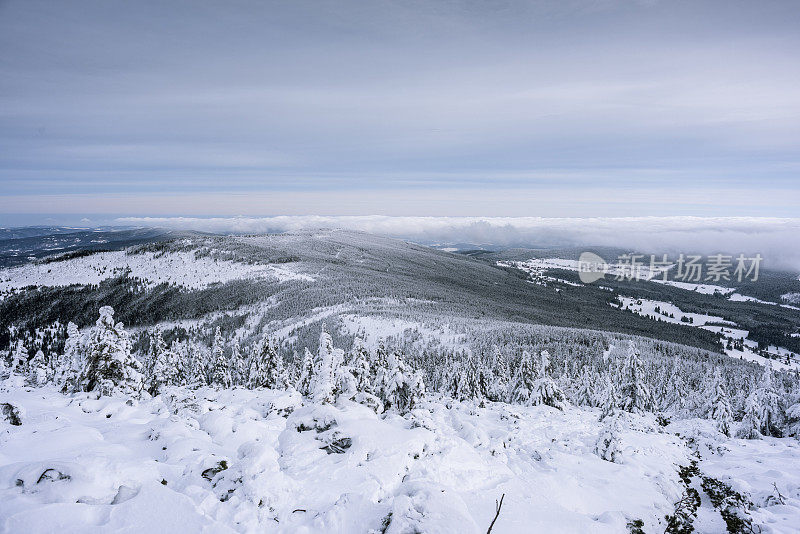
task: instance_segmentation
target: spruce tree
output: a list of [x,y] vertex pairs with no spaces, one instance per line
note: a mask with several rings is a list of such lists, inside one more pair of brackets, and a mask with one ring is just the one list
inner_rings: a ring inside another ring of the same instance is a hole
[[11,372],[20,373],[25,373],[27,369],[28,357],[29,357],[27,348],[25,346],[24,341],[19,339],[11,355]]
[[529,352],[523,351],[514,379],[513,396],[514,402],[522,404],[527,404],[531,398],[536,385],[537,375],[537,371],[535,367],[531,356]]
[[535,380],[531,394],[528,400],[528,404],[532,406],[542,404],[562,410],[566,407],[565,395],[553,380],[548,375],[550,356],[547,351],[540,352],[539,377]]
[[249,378],[249,367],[242,353],[238,339],[235,339],[231,351],[230,365],[231,371],[232,385],[237,386],[246,385]]
[[129,337],[121,322],[115,323],[113,316],[115,311],[109,306],[102,306],[100,310],[100,315],[90,335],[86,365],[82,375],[82,386],[87,391],[95,391],[102,395],[123,395],[138,396],[143,388],[143,377],[140,363],[131,354]]
[[381,364],[376,374],[376,387],[377,395],[387,409],[394,409],[400,413],[404,413],[414,408],[424,397],[425,389],[421,373],[407,366],[401,354],[397,352],[392,352],[387,355],[385,365]]
[[343,360],[343,350],[334,348],[331,337],[325,330],[323,325],[320,336],[317,356],[314,361],[313,370],[310,387],[311,397],[314,402],[320,404],[334,404],[339,392],[337,388],[337,371],[341,365]]
[[632,340],[629,344],[627,357],[622,367],[620,377],[622,386],[620,393],[621,406],[623,410],[635,413],[649,412],[653,410],[655,403],[651,392],[644,379],[644,367],[639,356],[639,352]]
[[355,383],[354,386],[356,391],[366,393],[373,393],[374,377],[372,374],[372,359],[369,352],[366,348],[362,338],[356,336],[348,361],[349,366]]
[[211,355],[212,362],[211,379],[212,384],[223,388],[227,388],[231,387],[232,382],[230,365],[230,361],[225,355],[225,343],[219,327],[217,327],[215,333]]
[[48,368],[43,351],[40,349],[30,361],[28,367],[28,380],[31,385],[36,386],[42,386],[48,382]]
[[712,399],[710,412],[710,416],[715,422],[718,431],[727,436],[731,436],[732,411],[727,393],[719,368],[715,368],[712,389]]
[[299,370],[297,382],[295,386],[298,392],[305,396],[311,396],[311,383],[314,372],[314,357],[307,347],[305,348],[303,358]]
[[60,361],[60,367],[55,378],[56,384],[65,393],[79,391],[81,375],[84,364],[83,351],[83,345],[84,339],[75,323],[69,322],[67,326],[67,339],[65,343],[64,354]]

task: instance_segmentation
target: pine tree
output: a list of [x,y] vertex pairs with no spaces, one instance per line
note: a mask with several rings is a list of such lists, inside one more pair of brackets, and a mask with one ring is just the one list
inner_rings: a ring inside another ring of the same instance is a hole
[[535,367],[531,356],[529,352],[523,351],[514,379],[513,398],[516,403],[524,404],[528,403],[532,396],[536,385],[537,375],[537,371]]
[[765,369],[759,386],[760,414],[760,418],[762,426],[761,433],[766,436],[771,436],[780,437],[782,428],[784,423],[784,413],[781,407],[781,396],[776,387],[774,379],[774,373],[769,362]]
[[17,342],[16,346],[11,355],[11,372],[20,373],[25,373],[26,371],[28,360],[28,351],[24,344],[23,340],[19,339]]
[[621,371],[621,379],[622,387],[620,392],[621,406],[623,410],[635,413],[640,413],[653,411],[655,403],[652,394],[644,379],[644,368],[637,349],[632,340],[629,344],[627,357]]
[[115,323],[113,318],[114,310],[109,306],[103,306],[100,310],[100,315],[90,335],[86,365],[82,375],[82,383],[85,391],[95,391],[102,395],[123,395],[138,396],[143,388],[143,377],[140,363],[131,355],[129,338],[121,322]]
[[386,409],[394,409],[401,413],[411,410],[424,398],[425,389],[421,373],[413,370],[408,367],[399,353],[393,352],[386,356],[386,364],[379,367],[376,376],[376,387],[377,395],[383,403]]
[[150,393],[156,396],[165,387],[180,385],[183,382],[181,368],[177,355],[173,349],[177,347],[175,341],[169,349],[163,339],[163,335],[160,329],[158,329],[152,342],[153,348],[152,352],[153,362],[153,366]]
[[604,460],[615,463],[621,463],[621,443],[619,438],[620,428],[616,417],[610,417],[603,426],[595,446],[595,454]]
[[593,407],[597,406],[595,387],[595,382],[598,378],[597,374],[588,368],[584,368],[580,373],[578,380],[578,388],[574,398],[575,403],[581,406]]
[[727,393],[719,368],[715,368],[712,389],[712,399],[710,413],[711,418],[715,421],[716,425],[718,431],[727,436],[731,436],[732,411]]
[[314,372],[314,357],[307,347],[304,350],[304,355],[300,366],[298,379],[295,386],[298,392],[305,396],[311,396],[311,383]]
[[606,371],[602,377],[602,386],[598,404],[601,409],[600,421],[605,419],[617,415],[620,401],[617,393],[617,389],[612,376],[611,371]]
[[43,351],[40,349],[30,361],[28,367],[28,380],[31,385],[36,386],[42,386],[48,382],[48,368]]
[[372,374],[372,366],[370,353],[366,348],[362,338],[356,336],[348,361],[349,366],[355,383],[354,384],[356,391],[366,393],[373,393],[374,376]]
[[493,346],[492,365],[493,379],[490,384],[487,396],[493,401],[500,402],[504,402],[508,400],[508,389],[511,377],[511,373],[508,360],[506,356],[497,345]]
[[258,343],[250,359],[249,372],[247,384],[248,388],[253,389],[257,388],[284,389],[288,388],[288,377],[283,360],[276,347],[269,337],[265,335]]
[[761,416],[761,403],[758,390],[753,390],[745,400],[744,413],[739,429],[737,433],[737,437],[748,439],[759,439],[762,437],[761,432],[762,425]]
[[325,330],[323,325],[320,336],[317,356],[314,361],[313,372],[310,387],[312,400],[316,403],[321,404],[334,404],[339,393],[337,386],[337,371],[341,365],[343,360],[343,351],[333,347],[332,338]]
[[212,362],[211,379],[211,383],[222,388],[230,388],[232,383],[230,366],[230,362],[225,355],[225,343],[219,327],[217,327],[215,333],[212,349],[211,358]]
[[232,385],[237,386],[246,385],[249,379],[249,367],[242,353],[238,339],[234,341],[231,351],[230,365],[231,369]]
[[680,369],[680,362],[678,356],[676,356],[666,385],[665,403],[665,408],[675,413],[681,413],[685,410],[687,402],[685,395],[687,388]]
[[542,404],[562,410],[566,407],[565,395],[552,379],[548,375],[550,356],[547,351],[542,351],[540,355],[539,376],[534,383],[532,391],[527,403],[532,406]]
[[75,323],[69,322],[67,326],[67,338],[64,349],[64,354],[60,361],[60,366],[55,378],[56,385],[65,393],[80,391],[80,383],[82,371],[84,364],[83,348],[84,339]]

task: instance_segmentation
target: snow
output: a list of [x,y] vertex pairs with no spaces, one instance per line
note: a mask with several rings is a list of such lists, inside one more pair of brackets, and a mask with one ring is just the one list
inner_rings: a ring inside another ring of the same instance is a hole
[[735,291],[737,289],[711,284],[702,284],[683,282],[672,281],[668,280],[666,281],[659,279],[652,279],[651,282],[662,284],[703,294],[711,294],[709,295],[719,294],[726,295]]
[[[374,349],[382,342],[391,337],[407,339],[417,337],[422,341],[427,342],[434,340],[443,346],[457,350],[463,350],[468,348],[466,336],[455,332],[446,325],[435,327],[428,326],[421,323],[398,318],[375,315],[344,314],[339,317],[341,324],[341,329],[345,334],[362,336],[367,348]],[[405,336],[409,331],[413,332],[413,336]]]
[[0,293],[29,286],[57,286],[98,284],[104,280],[124,275],[127,271],[129,277],[139,279],[149,286],[165,283],[189,289],[201,289],[214,284],[244,279],[260,279],[276,281],[280,283],[292,280],[313,282],[313,277],[296,271],[286,264],[277,265],[267,264],[248,264],[226,260],[217,260],[207,257],[197,258],[192,251],[157,254],[149,252],[137,254],[128,254],[124,251],[98,253],[87,256],[43,264],[33,263],[0,271]]
[[[779,534],[797,533],[800,528],[800,443],[797,439],[764,437],[757,440],[749,440],[726,438],[715,431],[710,421],[695,419],[686,419],[669,424],[668,430],[693,439],[700,457],[699,467],[702,475],[712,477],[729,485],[735,491],[746,494],[755,507],[747,511],[755,524],[761,526],[761,532]],[[696,521],[695,526],[700,533],[725,532],[724,524],[720,525],[720,515],[710,507],[707,494],[700,491],[703,502],[698,519],[707,514],[705,528]],[[784,498],[785,504],[776,503],[777,489]]]
[[[618,300],[621,304],[622,309],[628,307],[634,313],[667,322],[695,326],[703,326],[709,323],[725,324],[733,326],[737,326],[732,322],[721,317],[705,314],[683,312],[680,308],[671,303],[645,299],[639,299],[628,297],[618,296]],[[682,317],[687,320],[691,319],[692,323],[681,321]],[[662,313],[655,312],[655,307],[659,307]],[[675,317],[664,316],[663,313],[671,314]]]
[[[769,305],[774,305],[789,309],[800,310],[800,307],[795,306],[788,304],[782,304],[774,302],[766,301],[758,299],[757,298],[744,295],[737,293],[733,293],[735,294],[730,295],[729,300],[737,302],[752,302]],[[783,295],[784,298],[787,295]]]
[[[765,357],[758,353],[758,345],[755,341],[748,339],[749,331],[738,327],[735,323],[720,317],[706,314],[686,313],[673,304],[666,302],[619,296],[617,306],[629,309],[634,313],[653,319],[682,325],[702,328],[709,331],[721,334],[724,339],[742,341],[742,349],[724,347],[725,354],[733,358],[748,360],[764,365],[770,365],[775,369],[800,369],[800,356],[782,347],[769,346],[765,351],[779,359]],[[671,317],[655,311],[656,306],[663,312],[675,316]],[[791,356],[791,363],[785,364],[786,356]],[[692,319],[691,323],[681,320],[681,318]]]
[[[545,406],[525,407],[490,403],[486,408],[434,398],[404,417],[391,413],[380,417],[367,408],[345,400],[334,406],[305,405],[295,392],[173,388],[161,396],[127,405],[124,399],[96,399],[85,393],[67,397],[50,389],[8,387],[0,393],[0,402],[10,402],[24,410],[23,425],[2,427],[0,445],[0,532],[228,532],[376,532],[388,521],[387,532],[485,532],[495,513],[495,500],[505,493],[504,505],[493,532],[624,532],[628,520],[643,519],[646,531],[663,531],[663,518],[681,494],[675,465],[688,463],[689,451],[678,437],[658,431],[651,418],[634,416],[621,428],[622,464],[609,463],[592,454],[600,429],[597,411],[568,408],[563,412]],[[351,441],[342,453],[329,453],[325,447],[346,437]]]

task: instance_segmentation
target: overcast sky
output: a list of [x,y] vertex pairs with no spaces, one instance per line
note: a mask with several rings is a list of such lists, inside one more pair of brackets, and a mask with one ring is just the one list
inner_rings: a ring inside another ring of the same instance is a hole
[[225,2],[179,1],[70,1],[0,0],[0,222],[44,219],[44,213],[77,216],[346,215],[639,216],[689,215],[797,217],[800,213],[800,9],[797,0],[778,1],[466,0]]

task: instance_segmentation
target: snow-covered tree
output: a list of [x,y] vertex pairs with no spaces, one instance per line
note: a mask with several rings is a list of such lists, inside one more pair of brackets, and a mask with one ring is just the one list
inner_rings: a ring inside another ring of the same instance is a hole
[[528,351],[523,351],[513,381],[513,398],[514,402],[522,404],[528,403],[533,393],[536,384],[537,372],[530,354]]
[[305,347],[303,358],[299,370],[297,382],[295,387],[303,396],[311,396],[311,385],[314,372],[314,355]]
[[474,400],[479,401],[486,397],[488,392],[491,381],[491,374],[474,354],[470,353],[465,356],[459,364],[452,369],[450,390],[453,397],[459,400]]
[[43,351],[40,349],[30,361],[28,367],[28,380],[31,385],[36,386],[41,386],[48,382],[48,368]]
[[719,368],[716,367],[711,390],[711,404],[709,414],[712,420],[714,420],[718,431],[727,436],[731,436],[731,429],[733,418],[729,398]]
[[686,395],[687,387],[680,368],[680,359],[676,356],[673,363],[669,377],[665,386],[665,395],[663,404],[663,408],[674,413],[682,413],[685,409],[687,404]]
[[230,363],[232,382],[233,385],[246,385],[249,378],[249,366],[242,353],[238,339],[234,341],[231,351]]
[[344,354],[342,350],[334,347],[331,336],[326,332],[323,325],[319,340],[319,344],[317,356],[314,362],[310,388],[312,400],[316,403],[322,404],[327,403],[331,404],[335,402],[339,392],[337,386],[337,371],[342,364]]
[[178,356],[174,349],[178,347],[174,341],[171,347],[167,347],[163,339],[163,335],[160,329],[157,329],[153,343],[154,347],[152,352],[153,360],[152,378],[150,384],[150,390],[151,394],[156,395],[165,387],[179,385],[183,382],[182,369]]
[[760,418],[762,426],[761,433],[766,436],[773,436],[780,437],[782,428],[784,424],[784,413],[781,407],[781,396],[777,388],[774,377],[774,373],[769,362],[765,369],[758,387],[761,413]]
[[83,388],[87,391],[95,391],[102,395],[125,395],[138,396],[143,388],[143,377],[140,363],[132,356],[129,338],[121,322],[115,323],[113,307],[103,305],[100,309],[100,315],[90,335],[86,365],[82,375]]
[[620,430],[619,422],[616,417],[609,417],[604,424],[595,445],[595,454],[604,460],[616,463],[621,463],[621,443],[619,438]]
[[573,398],[574,402],[578,405],[582,406],[593,407],[597,406],[597,401],[596,382],[598,377],[594,370],[587,368],[583,368],[578,376],[577,390]]
[[489,388],[487,395],[492,401],[504,402],[508,400],[508,389],[511,378],[511,374],[509,362],[507,357],[496,344],[492,348],[492,357],[491,366],[493,375],[493,379],[490,381]]
[[25,373],[27,367],[28,357],[28,351],[24,344],[23,340],[18,340],[16,345],[11,355],[11,371],[18,373]]
[[620,374],[621,387],[620,394],[620,405],[623,410],[636,413],[648,412],[653,410],[655,403],[650,389],[645,380],[643,363],[640,358],[639,352],[632,340],[629,344],[627,357],[621,369]]
[[617,415],[620,401],[617,392],[617,388],[614,382],[611,372],[607,371],[602,376],[602,383],[598,401],[598,405],[601,409],[601,420]]
[[266,334],[257,344],[250,358],[247,385],[251,389],[260,388],[285,389],[288,385],[288,375],[284,365],[283,359],[279,353],[275,344]]
[[540,355],[539,376],[535,381],[530,395],[528,401],[528,405],[538,405],[542,404],[562,410],[566,407],[565,395],[553,380],[548,374],[550,356],[547,351],[542,351]]
[[80,382],[83,365],[83,345],[84,339],[75,323],[69,322],[67,326],[67,338],[65,344],[63,356],[59,360],[59,365],[56,371],[55,379],[56,385],[60,387],[63,392],[77,392],[80,388]]
[[748,396],[745,401],[743,417],[737,433],[737,437],[748,439],[760,439],[762,436],[761,431],[762,427],[761,412],[761,402],[758,390],[754,390]]
[[356,337],[348,359],[348,365],[354,380],[354,386],[357,392],[372,393],[373,389],[374,376],[372,374],[372,359],[369,352],[366,347],[362,338]]
[[422,374],[408,367],[399,353],[392,352],[387,355],[385,365],[379,368],[376,375],[376,393],[387,409],[395,409],[402,414],[414,408],[424,396],[425,390]]
[[212,362],[211,379],[212,384],[225,388],[231,387],[232,381],[230,365],[230,361],[225,355],[225,343],[219,327],[217,327],[215,333],[211,355]]

